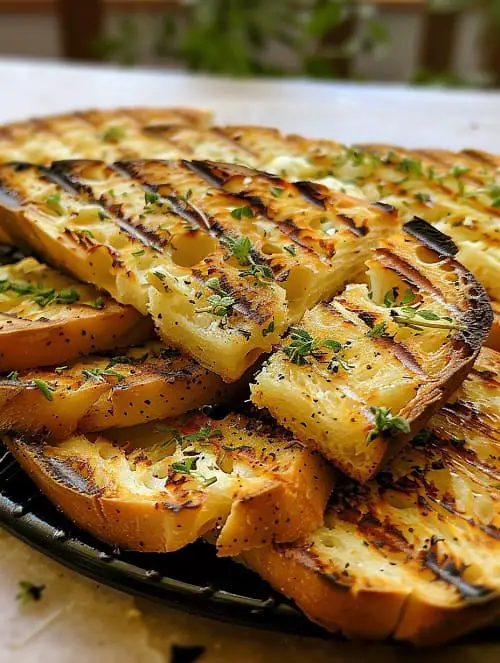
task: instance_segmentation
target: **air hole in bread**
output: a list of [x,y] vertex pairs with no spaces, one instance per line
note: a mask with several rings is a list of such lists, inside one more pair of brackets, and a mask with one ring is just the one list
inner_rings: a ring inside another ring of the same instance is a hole
[[426,264],[434,264],[438,263],[443,259],[440,255],[424,246],[418,246],[415,251],[417,258],[422,262]]
[[184,267],[190,267],[197,264],[217,249],[218,244],[214,238],[200,231],[193,231],[188,234],[176,235],[173,238],[171,244],[171,257],[175,264]]

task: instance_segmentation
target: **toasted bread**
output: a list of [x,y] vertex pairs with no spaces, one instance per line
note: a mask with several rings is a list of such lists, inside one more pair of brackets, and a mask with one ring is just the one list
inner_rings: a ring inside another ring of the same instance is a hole
[[215,527],[218,531],[218,555],[230,555],[274,541],[292,541],[310,532],[321,524],[325,505],[333,483],[332,470],[319,456],[306,450],[285,431],[254,416],[232,415],[220,422],[195,414],[181,418],[98,435],[77,435],[59,443],[44,443],[37,439],[8,437],[7,446],[45,494],[73,521],[99,538],[121,548],[153,552],[168,552],[181,548]]
[[337,486],[326,515],[325,526],[299,544],[269,547],[245,553],[246,562],[278,589],[294,600],[309,617],[331,631],[340,631],[349,637],[368,639],[395,638],[421,644],[439,644],[494,620],[500,613],[500,434],[500,355],[483,348],[472,372],[447,404],[429,421],[426,431],[417,437],[373,480],[363,486],[348,481],[342,486]]
[[121,347],[143,341],[151,337],[153,331],[151,323],[132,308],[121,305],[89,286],[79,283],[30,257],[10,265],[0,266],[0,371],[20,370],[28,368],[66,362],[88,353]]
[[164,340],[181,346],[205,366],[230,381],[238,379],[259,355],[270,350],[291,321],[298,319],[307,307],[332,294],[360,269],[369,250],[383,234],[389,234],[399,223],[393,209],[361,204],[358,200],[304,183],[293,185],[284,180],[244,168],[194,162],[137,161],[108,166],[100,162],[76,161],[55,164],[52,171],[25,164],[0,165],[0,178],[5,194],[3,212],[12,234],[28,242],[53,263],[110,292],[118,301],[132,305],[144,314],[150,311]]
[[151,157],[160,154],[162,158],[187,155],[167,139],[162,138],[162,131],[183,125],[202,128],[208,124],[211,118],[211,112],[197,109],[168,108],[122,108],[106,110],[91,110],[39,118],[3,125],[0,129],[0,162],[30,162],[47,165],[56,160],[79,158],[101,159],[112,162],[121,158]]
[[219,377],[203,368],[195,361],[175,348],[170,348],[157,341],[151,341],[144,345],[121,350],[119,354],[104,353],[88,356],[70,365],[11,373],[9,377],[0,380],[0,431],[14,431],[18,434],[30,435],[39,434],[60,439],[67,437],[75,431],[99,431],[113,427],[128,427],[168,417],[173,417],[207,404],[222,403],[236,397],[234,385],[231,390]]
[[258,406],[267,408],[280,423],[293,431],[298,438],[318,449],[346,474],[361,481],[373,477],[385,461],[422,428],[430,416],[460,384],[467,374],[491,326],[492,314],[486,293],[470,273],[454,259],[455,248],[449,239],[420,219],[405,225],[405,233],[384,241],[367,262],[369,284],[351,285],[329,304],[322,303],[307,313],[280,350],[271,357],[252,385],[252,400]]
[[494,316],[493,320],[493,324],[488,338],[484,344],[499,352],[500,350],[500,301],[492,300],[491,304]]

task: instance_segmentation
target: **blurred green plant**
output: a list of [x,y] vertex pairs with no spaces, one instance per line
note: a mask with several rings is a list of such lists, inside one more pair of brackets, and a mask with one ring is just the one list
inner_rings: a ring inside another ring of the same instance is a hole
[[[374,52],[387,41],[386,29],[378,19],[375,7],[350,0],[189,0],[181,13],[168,13],[163,18],[155,49],[157,55],[183,61],[190,70],[236,76],[297,74],[318,77],[331,77],[340,71],[339,64],[358,54]],[[116,35],[108,38],[100,47],[100,53],[107,59],[113,59],[125,64],[133,63],[134,44],[137,40],[128,23],[122,23]],[[291,72],[280,60],[295,61],[296,65]],[[279,50],[280,57],[272,57]]]

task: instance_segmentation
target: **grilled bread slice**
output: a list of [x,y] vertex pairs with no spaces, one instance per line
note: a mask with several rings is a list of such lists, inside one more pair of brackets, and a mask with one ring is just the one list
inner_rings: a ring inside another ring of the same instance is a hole
[[231,389],[219,377],[203,368],[194,360],[174,348],[167,347],[158,341],[151,341],[144,345],[121,350],[120,354],[104,353],[88,356],[70,365],[12,373],[0,380],[0,430],[27,435],[39,434],[59,439],[67,437],[75,431],[98,431],[113,427],[128,427],[156,420],[179,415],[207,404],[222,403],[237,396],[235,385]]
[[163,340],[182,346],[201,363],[229,381],[238,379],[259,355],[270,350],[291,321],[299,319],[307,307],[332,294],[361,269],[365,256],[382,235],[390,233],[398,224],[394,209],[361,204],[356,200],[307,183],[291,184],[284,180],[241,167],[195,162],[138,161],[106,166],[102,162],[74,161],[55,164],[51,171],[26,164],[0,165],[0,178],[5,193],[3,211],[12,233],[34,246],[50,260],[79,277],[109,291],[119,301],[133,305],[143,313],[151,312]]
[[126,307],[103,295],[90,286],[83,285],[30,257],[10,265],[0,266],[0,371],[19,370],[58,362],[63,363],[87,353],[114,348],[143,341],[152,335],[152,324],[131,307]]
[[231,415],[221,421],[214,421],[202,415],[192,414],[182,418],[99,435],[77,435],[59,443],[41,443],[39,439],[11,438],[7,440],[9,448],[45,494],[77,524],[111,545],[140,551],[167,552],[181,548],[215,527],[218,531],[218,551],[220,555],[230,555],[274,541],[292,541],[310,532],[322,523],[325,505],[333,483],[332,470],[319,456],[308,451],[275,424],[260,420],[255,416]]
[[450,240],[422,220],[415,220],[405,225],[405,233],[383,242],[367,262],[369,284],[351,285],[329,304],[322,303],[306,314],[299,327],[292,331],[281,350],[272,355],[252,386],[252,401],[268,410],[300,439],[318,449],[346,474],[361,481],[373,477],[387,458],[421,429],[432,414],[464,379],[490,329],[492,314],[486,293],[470,273],[452,257],[456,250]]
[[110,162],[120,159],[160,155],[162,159],[189,154],[163,136],[164,132],[181,125],[203,128],[210,122],[211,112],[199,109],[168,108],[122,108],[106,110],[91,110],[32,119],[27,121],[8,124],[0,127],[0,161],[7,162],[11,161],[30,162],[47,165],[57,159],[86,158],[100,159]]
[[255,127],[236,126],[222,128],[219,132],[253,155],[253,163],[257,162],[259,168],[288,177],[318,181],[334,189],[376,201],[381,201],[397,206],[405,221],[416,215],[425,219],[453,238],[459,249],[458,259],[469,268],[488,290],[490,296],[500,300],[500,287],[498,278],[500,258],[497,237],[500,221],[498,206],[500,199],[498,176],[498,159],[492,156],[468,151],[443,158],[443,153],[438,151],[413,151],[391,146],[374,145],[350,147],[329,140],[310,140],[294,135],[284,136],[278,130]]
[[246,562],[278,589],[294,600],[312,620],[335,632],[340,631],[349,637],[368,639],[395,638],[421,644],[437,644],[466,633],[493,620],[500,612],[500,354],[483,348],[472,372],[450,400],[429,422],[426,430],[418,436],[373,480],[363,486],[348,481],[342,486],[337,486],[326,514],[325,526],[299,544],[269,547],[246,553]]

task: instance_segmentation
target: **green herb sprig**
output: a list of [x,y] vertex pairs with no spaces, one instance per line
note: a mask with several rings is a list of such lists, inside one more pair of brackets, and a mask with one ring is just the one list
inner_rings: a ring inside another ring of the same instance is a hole
[[414,303],[416,299],[415,293],[409,289],[406,290],[400,303],[396,303],[398,293],[397,288],[393,288],[384,295],[384,306],[391,309],[391,317],[394,322],[401,326],[406,326],[420,332],[425,328],[443,329],[450,330],[463,330],[463,327],[453,322],[452,318],[447,316],[443,316],[435,312],[421,308],[421,302]]
[[256,263],[252,256],[252,246],[249,238],[244,236],[236,238],[231,237],[227,235],[223,235],[221,239],[222,243],[226,245],[231,251],[234,257],[241,266],[249,268],[238,273],[240,277],[252,276],[255,280],[255,284],[264,285],[270,280],[274,279],[274,275],[272,270],[268,265]]
[[370,445],[379,435],[397,430],[407,433],[410,433],[410,424],[406,418],[399,416],[393,416],[389,408],[381,406],[373,406],[369,408],[371,412],[375,417],[375,425],[368,433],[366,439],[366,444]]
[[347,371],[354,368],[344,360],[341,353],[344,347],[341,343],[333,339],[327,339],[321,340],[315,339],[308,331],[298,328],[293,328],[290,334],[291,342],[283,350],[293,364],[302,365],[307,363],[309,357],[316,359],[320,359],[326,354],[325,350],[329,350],[333,352],[333,356],[328,362],[328,370],[336,374],[340,368]]

